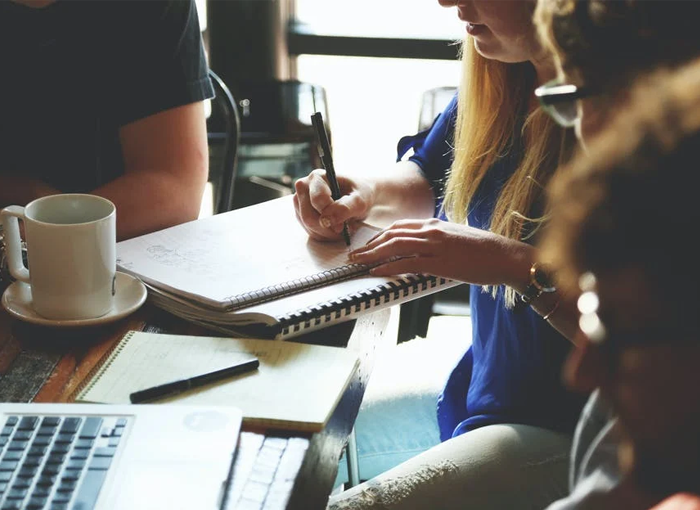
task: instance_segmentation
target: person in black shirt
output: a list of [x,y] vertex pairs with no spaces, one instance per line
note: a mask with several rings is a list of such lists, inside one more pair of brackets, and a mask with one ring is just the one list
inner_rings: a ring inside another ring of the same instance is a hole
[[4,77],[0,81],[0,208],[12,204],[23,205],[40,196],[70,192],[93,193],[112,200],[117,205],[117,235],[120,240],[197,218],[208,173],[208,154],[204,100],[213,97],[195,4],[189,0],[132,2],[124,1],[15,0],[0,3],[0,68]]

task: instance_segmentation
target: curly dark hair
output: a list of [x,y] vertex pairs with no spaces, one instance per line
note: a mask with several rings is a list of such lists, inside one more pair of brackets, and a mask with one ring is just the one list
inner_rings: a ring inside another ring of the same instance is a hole
[[672,67],[687,61],[700,54],[700,31],[697,26],[700,15],[700,2],[693,0],[539,0],[535,14],[535,22],[544,45],[549,46],[559,60],[563,71],[578,83],[607,89],[627,82],[641,72],[652,70],[661,65]]
[[561,287],[575,293],[579,276],[589,271],[601,275],[632,267],[641,269],[657,295],[673,301],[678,312],[699,316],[700,265],[695,247],[700,226],[700,207],[695,183],[700,170],[700,58],[674,71],[663,70],[649,75],[632,88],[630,100],[603,134],[594,141],[587,153],[580,153],[555,176],[549,190],[551,218],[541,237],[541,257],[556,269]]

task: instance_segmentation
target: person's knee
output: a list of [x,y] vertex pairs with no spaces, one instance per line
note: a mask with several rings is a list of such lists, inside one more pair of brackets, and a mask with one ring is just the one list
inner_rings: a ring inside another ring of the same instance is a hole
[[466,456],[464,460],[470,463],[498,469],[515,469],[519,470],[523,467],[553,463],[566,462],[568,458],[572,439],[570,435],[558,433],[545,429],[525,425],[497,424],[480,428],[452,439],[455,443],[455,447],[464,452]]
[[418,509],[435,507],[435,502],[439,501],[442,508],[476,508],[494,510],[517,508],[540,509],[566,492],[567,469],[570,437],[534,427],[514,425],[493,425],[472,431],[444,442],[368,482],[352,488],[331,500],[329,510],[391,509],[406,508]]
[[398,470],[393,470],[392,476],[382,476],[352,488],[329,501],[328,510],[349,510],[406,508],[406,502],[410,502],[411,507],[418,508],[423,508],[432,502],[438,501],[437,497],[441,492],[445,498],[449,496],[452,491],[446,489],[459,481],[459,466],[450,460],[443,460],[435,463],[425,463],[400,471],[404,466],[399,466]]

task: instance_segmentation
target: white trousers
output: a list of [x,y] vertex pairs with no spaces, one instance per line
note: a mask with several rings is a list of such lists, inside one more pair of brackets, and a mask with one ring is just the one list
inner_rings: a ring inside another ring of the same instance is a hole
[[523,425],[499,424],[480,428],[444,442],[368,481],[332,497],[327,510],[397,509],[406,510],[438,509],[442,510],[461,509],[496,510],[542,510],[555,500],[568,494],[568,476],[571,436],[536,427]]

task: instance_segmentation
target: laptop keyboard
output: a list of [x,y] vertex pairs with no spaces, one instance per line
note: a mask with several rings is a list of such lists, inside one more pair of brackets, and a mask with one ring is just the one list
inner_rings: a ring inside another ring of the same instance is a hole
[[71,508],[86,510],[93,508],[124,433],[131,417],[109,416],[22,416],[10,415],[0,427],[0,510],[31,509],[61,510]]
[[309,440],[304,438],[265,437],[251,432],[242,432],[239,441],[233,473],[233,482],[230,486],[223,505],[223,510],[284,510],[292,491],[293,485],[309,445]]
[[[104,416],[10,415],[0,426],[0,510],[57,510],[72,509],[89,510],[94,508],[101,488],[132,416]],[[267,510],[284,509],[291,494],[293,484],[310,441],[302,438],[268,437],[243,431],[240,438],[230,484],[222,505],[225,510]]]

